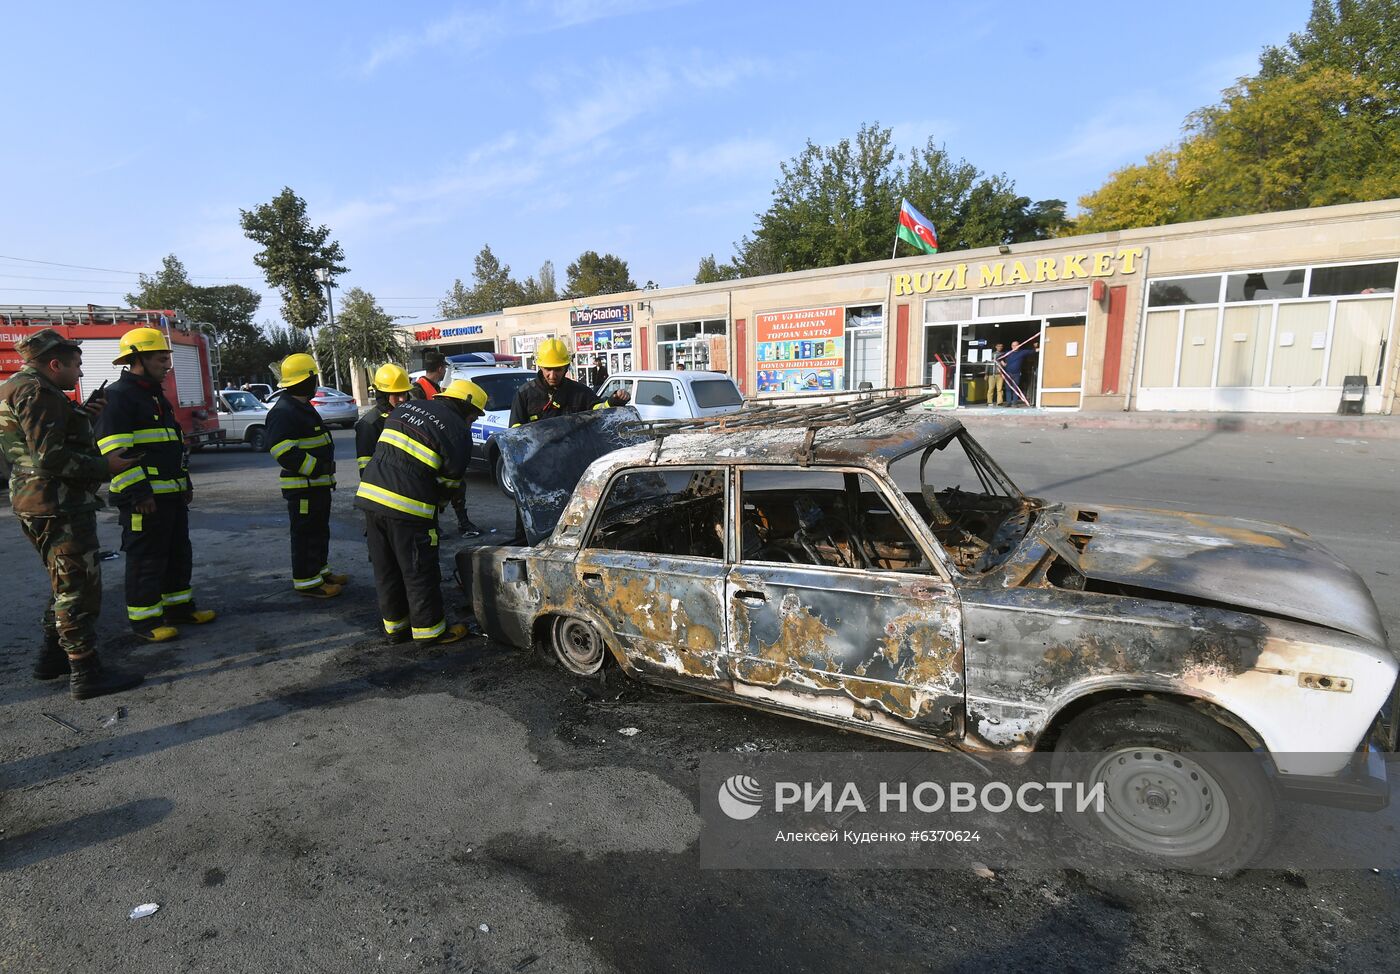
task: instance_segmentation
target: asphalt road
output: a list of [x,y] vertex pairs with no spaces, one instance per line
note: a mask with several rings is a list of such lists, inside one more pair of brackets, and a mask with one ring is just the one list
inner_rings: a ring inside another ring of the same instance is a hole
[[[196,597],[222,617],[164,647],[135,646],[124,634],[120,561],[105,563],[107,652],[150,673],[142,689],[82,704],[27,675],[45,578],[7,511],[0,518],[0,557],[10,569],[9,623],[0,638],[0,969],[8,971],[758,971],[1084,970],[1193,971],[1394,970],[1400,872],[1256,870],[1227,881],[1166,872],[918,871],[708,871],[697,866],[698,811],[688,794],[697,760],[746,746],[803,752],[897,750],[897,746],[640,686],[623,677],[582,685],[542,659],[478,642],[426,652],[379,643],[372,584],[348,489],[336,495],[332,565],[355,576],[347,596],[329,603],[298,599],[289,592],[285,516],[269,458],[239,449],[194,456]],[[990,429],[983,441],[1025,491],[1061,498],[1195,510],[1286,521],[1316,535],[1356,568],[1372,587],[1394,639],[1400,634],[1400,440],[1361,442],[1238,434],[1064,430]],[[509,534],[513,511],[483,476],[470,482],[469,505],[479,523]],[[354,481],[349,434],[338,433],[343,485]],[[1394,840],[1395,810],[1366,824]],[[159,902],[155,916],[129,921],[133,906]],[[103,515],[102,539],[115,546],[115,519]]]

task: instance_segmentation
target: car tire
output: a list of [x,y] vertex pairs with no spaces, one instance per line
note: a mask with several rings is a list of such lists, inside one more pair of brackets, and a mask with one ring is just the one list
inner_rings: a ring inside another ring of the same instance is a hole
[[515,490],[508,480],[505,475],[503,459],[498,450],[494,458],[493,465],[493,475],[498,488],[510,498],[514,500],[516,496]]
[[1271,842],[1276,826],[1276,796],[1259,760],[1247,756],[1250,749],[1236,734],[1204,714],[1180,704],[1141,698],[1114,701],[1090,709],[1073,720],[1057,740],[1051,769],[1055,780],[1105,785],[1104,811],[1067,812],[1065,818],[1079,835],[1119,847],[1157,866],[1215,875],[1233,875],[1254,860]]
[[608,655],[607,644],[595,626],[585,620],[571,616],[559,616],[554,619],[550,631],[551,648],[557,661],[568,671],[579,676],[594,676],[605,666]]
[[267,435],[264,427],[254,427],[247,431],[246,436],[246,441],[254,452],[266,452],[268,448]]

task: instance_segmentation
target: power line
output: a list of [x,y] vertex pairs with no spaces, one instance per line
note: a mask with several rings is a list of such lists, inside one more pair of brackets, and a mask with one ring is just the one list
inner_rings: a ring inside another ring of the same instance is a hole
[[127,292],[116,292],[89,290],[70,290],[39,288],[20,288],[4,287],[0,289],[0,293],[11,291],[20,292],[28,292],[58,294],[82,294],[95,295],[99,294],[112,295],[123,295]]
[[[82,269],[102,272],[119,273],[138,276],[147,273],[142,271],[133,271],[83,265],[78,265],[28,258],[0,255],[0,260],[8,260],[74,269]],[[187,275],[192,278],[219,280],[262,280],[256,276],[245,276],[241,277],[206,275]]]
[[87,279],[25,275],[7,274],[0,273],[0,278],[49,281],[73,283],[116,284],[128,284],[133,282],[120,280],[100,279]]

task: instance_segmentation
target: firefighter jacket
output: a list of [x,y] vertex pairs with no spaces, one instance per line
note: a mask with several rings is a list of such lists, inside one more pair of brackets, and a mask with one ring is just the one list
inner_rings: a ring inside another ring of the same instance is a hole
[[470,427],[454,401],[439,399],[406,402],[390,412],[372,458],[362,473],[355,504],[359,509],[395,518],[435,522],[438,510],[462,489],[462,480],[471,455]]
[[599,399],[591,388],[565,375],[557,388],[548,387],[541,374],[518,388],[512,403],[508,425],[514,427],[557,416],[609,407],[609,402]]
[[106,463],[95,445],[93,431],[87,415],[75,405],[59,387],[28,364],[0,387],[0,448],[10,465],[10,499],[15,514],[26,517],[51,517],[93,510],[103,506],[97,492],[109,476]]
[[356,458],[358,470],[362,472],[371,460],[389,414],[388,409],[376,403],[362,414],[355,426]]
[[335,466],[333,441],[313,406],[285,392],[279,397],[267,416],[266,431],[270,446],[269,451],[282,468],[278,483],[284,492],[335,486]]
[[123,506],[139,503],[155,495],[181,495],[190,489],[187,465],[187,454],[182,430],[160,384],[124,369],[120,378],[105,390],[106,404],[98,425],[98,448],[104,455],[117,451],[129,451],[140,456],[139,464],[112,476],[108,490],[114,503]]

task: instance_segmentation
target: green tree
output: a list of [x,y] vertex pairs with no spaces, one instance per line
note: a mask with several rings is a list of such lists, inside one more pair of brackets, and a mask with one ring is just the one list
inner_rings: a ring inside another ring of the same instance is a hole
[[740,275],[739,269],[730,263],[719,264],[713,253],[701,259],[693,283],[700,284],[712,283],[737,279]]
[[559,300],[559,294],[557,289],[554,265],[551,260],[546,260],[540,268],[538,278],[530,277],[523,282],[522,289],[521,304],[545,303]]
[[439,311],[447,318],[499,312],[506,307],[524,303],[524,292],[521,285],[511,277],[510,266],[501,264],[488,245],[484,245],[474,259],[473,286],[467,289],[458,278],[439,305]]
[[337,357],[342,376],[351,374],[354,363],[360,363],[372,369],[387,362],[407,364],[408,356],[402,333],[395,326],[395,318],[384,311],[372,294],[357,287],[351,287],[343,296],[336,318],[336,332],[333,343],[328,329],[320,330],[315,341],[316,358],[324,373],[333,375]]
[[[740,241],[732,267],[739,275],[749,276],[884,259],[891,255],[900,201],[906,197],[934,222],[943,251],[1047,237],[1063,223],[1064,202],[1051,200],[1034,203],[1015,192],[1014,183],[1004,175],[987,175],[965,160],[955,160],[933,140],[906,154],[895,149],[891,129],[864,123],[853,139],[844,139],[829,147],[808,142],[799,155],[782,164],[772,201],[752,233]],[[728,273],[728,266],[702,263],[697,277]]]
[[306,203],[287,186],[274,199],[251,210],[240,210],[240,224],[246,236],[263,248],[253,259],[263,271],[269,287],[279,292],[282,298],[281,316],[293,327],[305,329],[320,323],[326,316],[325,290],[315,276],[318,269],[326,268],[335,276],[343,275],[349,269],[342,264],[344,254],[339,242],[329,239],[330,231],[325,225],[313,227],[306,215]]
[[627,262],[612,254],[599,255],[596,251],[588,250],[566,268],[566,285],[563,297],[578,298],[636,290],[638,285],[631,278]]
[[454,280],[446,295],[438,304],[438,311],[442,318],[447,319],[464,317],[473,313],[470,309],[472,302],[472,293],[459,278]]
[[253,320],[261,302],[261,295],[242,285],[231,284],[200,287],[192,283],[183,264],[175,254],[163,258],[161,270],[153,275],[140,274],[138,290],[126,295],[126,300],[134,307],[179,310],[192,322],[206,325],[217,342],[220,378],[238,378],[260,370],[259,361],[265,339]]
[[1305,31],[1291,35],[1286,46],[1265,49],[1257,76],[1244,78],[1222,93],[1221,101],[1190,114],[1180,142],[1112,174],[1102,188],[1081,198],[1077,229],[1092,232],[1400,196],[1400,0],[1316,0]]

